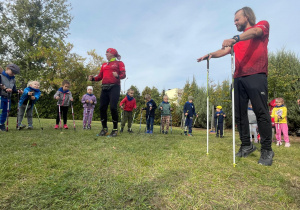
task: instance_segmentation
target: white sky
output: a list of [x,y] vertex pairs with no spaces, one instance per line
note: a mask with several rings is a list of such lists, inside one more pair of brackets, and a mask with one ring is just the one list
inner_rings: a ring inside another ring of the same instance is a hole
[[[233,20],[235,11],[245,6],[249,6],[254,10],[257,20],[266,20],[270,23],[269,52],[276,52],[284,48],[295,53],[299,57],[300,47],[298,35],[300,31],[300,0],[266,0],[262,1],[256,0],[249,1],[211,0],[117,0],[71,0],[72,9],[71,13],[74,18],[70,26],[70,34],[67,41],[74,44],[73,52],[88,58],[86,52],[95,49],[98,54],[104,57],[106,49],[111,47],[117,49],[125,65],[127,75],[126,90],[131,85],[137,86],[140,92],[147,86],[151,87],[155,86],[160,91],[175,88],[183,88],[188,78],[191,82],[193,74],[199,86],[206,86],[206,62],[197,63],[196,59],[210,52],[220,49],[223,40],[239,33],[234,25]],[[217,82],[221,82],[225,79],[230,79],[231,65],[229,55],[222,58],[210,60],[210,78]],[[124,80],[120,87],[124,89]]]

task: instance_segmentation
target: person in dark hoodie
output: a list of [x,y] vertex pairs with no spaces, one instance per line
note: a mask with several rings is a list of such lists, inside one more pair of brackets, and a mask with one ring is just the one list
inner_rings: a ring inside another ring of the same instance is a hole
[[24,91],[20,99],[18,106],[19,106],[18,119],[18,123],[17,127],[19,130],[24,128],[27,126],[23,124],[22,123],[22,122],[25,111],[27,112],[28,128],[29,129],[33,129],[33,122],[32,117],[33,107],[39,98],[41,94],[41,92],[39,88],[40,87],[40,83],[37,81],[31,81],[28,83],[28,87],[24,89]]
[[[57,103],[57,113],[56,124],[54,128],[57,129],[59,128],[59,124],[61,119],[61,116],[63,116],[64,129],[68,129],[67,122],[67,118],[68,108],[70,104],[70,101],[73,101],[72,93],[69,90],[70,86],[70,82],[66,80],[65,79],[62,83],[62,87],[60,87],[58,91],[55,93],[54,98],[54,99],[58,100]],[[59,111],[60,109],[60,113]]]
[[146,133],[152,134],[153,132],[153,127],[155,114],[155,110],[157,107],[157,106],[154,100],[152,99],[150,94],[146,94],[145,97],[146,102],[147,100],[146,107],[144,108],[142,108],[142,110],[146,110],[146,115],[147,129]]
[[2,112],[0,116],[0,131],[6,131],[5,126],[5,122],[8,114],[7,110],[7,106],[10,110],[11,104],[10,102],[9,107],[8,106],[8,100],[10,100],[11,94],[16,93],[24,93],[20,90],[17,90],[15,85],[16,81],[15,79],[15,75],[20,73],[20,68],[15,64],[9,64],[4,71],[0,66],[0,70],[2,70],[2,72],[0,75],[0,109],[2,109]]
[[185,126],[189,128],[189,133],[188,135],[186,130],[185,129],[184,134],[189,136],[193,136],[192,133],[193,120],[193,116],[198,116],[195,111],[195,107],[193,103],[193,98],[194,97],[190,96],[189,95],[188,100],[185,104],[183,110],[183,112],[186,117]]
[[223,135],[223,123],[224,119],[226,116],[222,109],[222,106],[217,106],[216,108],[216,112],[214,116],[215,121],[216,125],[216,128],[217,132],[216,137],[219,137],[220,134],[220,138],[221,138],[225,137]]

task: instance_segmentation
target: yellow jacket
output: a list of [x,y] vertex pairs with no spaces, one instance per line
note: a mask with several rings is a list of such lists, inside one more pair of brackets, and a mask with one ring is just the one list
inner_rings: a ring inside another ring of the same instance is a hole
[[[287,121],[287,108],[284,106],[280,107],[274,107],[272,111],[271,117],[273,118],[274,116],[275,123],[285,123],[286,125]],[[281,118],[278,118],[278,116],[281,116]]]

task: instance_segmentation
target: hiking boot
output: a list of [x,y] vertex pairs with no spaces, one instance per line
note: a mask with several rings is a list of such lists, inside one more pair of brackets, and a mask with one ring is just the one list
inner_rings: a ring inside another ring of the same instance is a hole
[[285,147],[290,147],[291,146],[289,142],[287,142],[286,144],[285,142]]
[[59,125],[57,123],[54,128],[57,129],[59,129]]
[[105,136],[107,134],[108,130],[107,128],[103,128],[99,134],[96,135],[99,136]]
[[63,128],[65,129],[69,129],[68,128],[67,124],[64,124]]
[[121,128],[120,131],[120,133],[123,133],[123,128]]
[[111,137],[116,137],[118,132],[118,129],[113,129],[111,133],[110,134]]
[[239,157],[246,157],[256,150],[256,148],[251,142],[251,145],[249,146],[241,146],[238,152],[237,154],[236,152],[236,156]]
[[184,131],[184,135],[187,136],[187,131]]
[[168,131],[165,131],[164,134],[168,134]]
[[132,129],[130,129],[132,128],[128,129],[128,133],[134,133]]
[[26,125],[22,124],[18,126],[19,131],[20,130],[26,128]]
[[260,158],[258,162],[258,164],[267,166],[271,166],[272,164],[273,159],[274,155],[274,152],[269,150],[261,149],[261,154]]
[[3,124],[1,124],[0,127],[0,131],[6,131],[5,125]]
[[193,137],[192,133],[189,133],[188,136],[192,136]]
[[150,129],[149,134],[153,134],[153,131],[151,130]]

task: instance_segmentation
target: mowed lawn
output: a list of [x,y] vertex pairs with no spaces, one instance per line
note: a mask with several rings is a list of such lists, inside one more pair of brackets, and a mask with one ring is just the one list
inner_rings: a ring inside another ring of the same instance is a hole
[[[206,151],[206,129],[193,129],[194,137],[182,136],[180,128],[173,128],[173,134],[163,135],[159,133],[159,126],[156,126],[153,136],[138,132],[139,124],[133,124],[134,134],[124,133],[115,138],[103,137],[95,137],[100,129],[100,122],[93,122],[91,130],[82,130],[82,121],[76,121],[76,132],[72,127],[72,120],[68,120],[69,130],[53,130],[55,120],[42,119],[43,131],[39,127],[38,120],[34,119],[34,130],[26,130],[16,131],[15,126],[15,118],[10,118],[9,132],[0,132],[0,209],[153,209],[300,209],[300,137],[291,137],[291,148],[272,146],[275,153],[274,161],[271,167],[262,166],[257,164],[260,154],[258,150],[248,157],[236,159],[237,166],[233,168],[232,147],[232,133],[229,129],[225,131],[225,138],[220,139],[210,134],[209,155]],[[237,134],[236,152],[240,144]],[[145,125],[141,125],[144,132]]]

